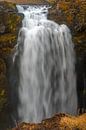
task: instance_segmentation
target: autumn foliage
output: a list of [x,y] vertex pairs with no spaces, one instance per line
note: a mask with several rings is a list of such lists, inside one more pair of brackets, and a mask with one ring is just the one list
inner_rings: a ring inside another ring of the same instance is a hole
[[37,124],[31,123],[23,123],[17,124],[16,128],[11,129],[13,130],[86,130],[86,114],[84,114],[80,116],[74,117],[76,116],[72,116],[65,114],[60,113],[62,114],[57,114],[51,118],[43,120],[42,122]]

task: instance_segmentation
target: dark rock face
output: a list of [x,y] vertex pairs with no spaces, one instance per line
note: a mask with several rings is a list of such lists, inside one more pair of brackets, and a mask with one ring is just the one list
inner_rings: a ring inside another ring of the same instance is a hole
[[16,5],[11,3],[4,2],[0,2],[0,129],[2,129],[2,130],[6,128],[7,127],[9,127],[10,123],[9,121],[10,119],[9,111],[11,111],[11,109],[9,109],[8,94],[9,96],[10,87],[8,79],[8,66],[10,66],[10,57],[12,54],[13,49],[15,45],[17,42],[17,38],[18,32],[22,22],[22,17],[19,15],[17,13]]
[[73,36],[73,40],[75,44],[76,58],[76,66],[77,78],[77,82],[78,98],[78,103],[80,108],[82,108],[86,109],[86,99],[85,101],[86,97],[86,1],[84,0],[78,0],[74,1],[74,0],[69,1],[71,0],[60,1],[58,0],[57,4],[50,9],[49,12],[48,18],[55,21],[56,22],[60,24],[67,24],[68,26],[71,30]]

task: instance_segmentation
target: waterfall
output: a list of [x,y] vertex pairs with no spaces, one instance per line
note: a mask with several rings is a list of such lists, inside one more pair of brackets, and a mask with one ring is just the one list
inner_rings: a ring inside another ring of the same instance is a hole
[[76,114],[77,106],[76,82],[75,69],[75,57],[71,35],[70,31],[66,25],[59,25],[56,23],[47,19],[48,9],[48,7],[44,6],[27,6],[27,8],[24,6],[17,5],[17,6],[19,13],[23,13],[24,14],[24,18],[22,22],[22,27],[19,32],[17,45],[16,46],[16,51],[13,57],[13,60],[14,64],[17,60],[19,63],[19,69],[18,73],[19,77],[18,88],[19,101],[18,108],[18,116],[21,121],[32,122],[40,122],[42,119],[50,117],[57,112],[63,112],[72,114]]

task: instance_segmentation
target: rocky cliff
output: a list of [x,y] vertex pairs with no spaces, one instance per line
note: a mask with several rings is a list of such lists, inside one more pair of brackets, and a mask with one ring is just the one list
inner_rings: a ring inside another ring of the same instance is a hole
[[8,124],[9,117],[8,116],[8,99],[9,85],[7,72],[8,70],[8,60],[16,43],[17,43],[17,39],[18,31],[21,25],[22,17],[17,14],[16,5],[14,4],[9,3],[5,2],[0,2],[0,128],[5,127],[7,126],[4,126]]

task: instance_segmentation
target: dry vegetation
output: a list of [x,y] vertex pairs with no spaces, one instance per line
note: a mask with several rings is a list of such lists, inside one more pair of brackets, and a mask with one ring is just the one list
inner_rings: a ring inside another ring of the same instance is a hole
[[18,3],[23,4],[21,3],[26,4],[45,4],[46,2],[46,0],[4,0],[6,1],[16,3]]
[[51,118],[43,120],[41,123],[37,124],[23,123],[17,124],[17,127],[12,129],[13,130],[86,130],[86,114],[84,114],[80,116],[78,116],[76,117],[64,114],[58,114],[56,115]]

